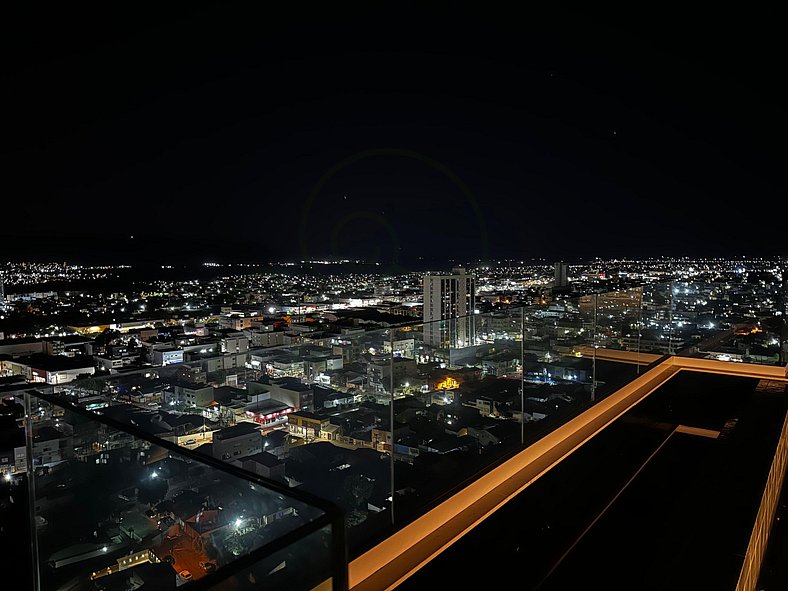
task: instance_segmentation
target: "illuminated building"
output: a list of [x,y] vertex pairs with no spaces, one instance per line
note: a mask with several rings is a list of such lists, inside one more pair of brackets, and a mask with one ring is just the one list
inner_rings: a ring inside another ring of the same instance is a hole
[[261,453],[263,449],[259,426],[255,423],[243,422],[213,433],[212,450],[214,458],[225,460],[234,460]]
[[453,390],[458,388],[459,384],[457,380],[450,376],[446,376],[442,381],[436,383],[435,388],[437,390]]
[[554,266],[554,287],[560,287],[560,288],[568,286],[568,270],[569,266],[568,263],[562,262],[556,262]]
[[445,348],[450,346],[455,347],[463,347],[472,344],[474,340],[475,278],[472,274],[468,274],[462,267],[454,268],[451,274],[425,275],[423,291],[424,296],[423,317],[425,324],[425,343],[433,347]]

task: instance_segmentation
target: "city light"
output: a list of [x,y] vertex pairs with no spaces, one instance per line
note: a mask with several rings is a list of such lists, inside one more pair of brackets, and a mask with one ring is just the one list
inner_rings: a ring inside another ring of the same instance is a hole
[[443,380],[440,381],[435,384],[435,390],[452,390],[458,388],[460,384],[456,379],[450,376],[446,376]]

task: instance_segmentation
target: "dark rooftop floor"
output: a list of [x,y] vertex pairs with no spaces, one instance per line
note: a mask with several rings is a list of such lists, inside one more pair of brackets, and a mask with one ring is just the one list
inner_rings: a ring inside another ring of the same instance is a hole
[[[787,406],[786,395],[755,391],[758,380],[683,371],[401,585],[402,590],[479,583],[491,587],[533,589],[734,589]],[[673,432],[678,424],[723,431],[718,439]],[[729,419],[736,419],[735,427],[723,429]]]

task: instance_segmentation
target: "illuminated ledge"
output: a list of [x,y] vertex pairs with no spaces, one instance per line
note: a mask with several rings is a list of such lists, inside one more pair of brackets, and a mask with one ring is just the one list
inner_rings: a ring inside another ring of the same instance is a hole
[[658,365],[494,469],[350,563],[349,568],[349,585],[352,591],[376,591],[393,588],[418,570],[508,501],[659,387],[681,370],[706,371],[715,373],[785,381],[786,368],[677,357],[670,357]]
[[697,427],[682,425],[678,425],[675,429],[675,433],[680,433],[715,439],[719,437],[721,431],[701,428]]
[[675,357],[668,360],[675,366],[685,370],[700,371],[704,371],[714,373],[773,380],[784,381],[788,378],[788,368],[779,366],[769,366],[736,362],[727,362],[707,359],[679,357]]
[[599,348],[595,349],[588,346],[576,347],[575,352],[582,357],[593,357],[595,355],[597,360],[608,361],[631,364],[635,364],[647,366],[659,360],[662,356],[658,354],[621,350]]

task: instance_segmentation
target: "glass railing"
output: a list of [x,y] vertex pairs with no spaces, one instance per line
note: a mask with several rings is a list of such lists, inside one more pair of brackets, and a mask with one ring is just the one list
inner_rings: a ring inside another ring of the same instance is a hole
[[644,286],[641,351],[735,362],[769,365],[785,364],[788,359],[784,322],[785,316],[780,309],[782,295],[778,286],[763,282],[744,283],[674,281]]
[[[734,319],[714,325],[710,302],[727,295],[724,286],[672,282],[573,297],[522,307],[503,305],[490,312],[434,322],[412,322],[379,330],[347,329],[341,334],[289,334],[290,344],[250,350],[240,361],[238,355],[195,355],[188,363],[143,369],[77,381],[53,388],[54,401],[82,420],[93,417],[97,425],[112,424],[103,446],[133,449],[147,445],[217,471],[227,465],[229,480],[243,487],[246,479],[268,492],[305,503],[300,519],[314,506],[324,512],[308,522],[332,534],[309,533],[327,552],[325,563],[336,581],[336,544],[353,559],[505,459],[512,456],[637,377],[646,367],[665,354],[720,357],[721,348],[737,336]],[[268,575],[282,581],[312,581],[328,571],[290,573],[272,555],[264,559]],[[324,520],[335,508],[345,524],[341,536]],[[258,560],[268,541],[259,539],[259,546],[244,546],[239,557],[253,553]],[[90,439],[101,461],[101,437]],[[259,581],[259,571],[234,576]],[[257,520],[280,510],[281,500]],[[752,352],[740,361],[758,361]],[[45,565],[53,552],[49,540]]]
[[[167,431],[166,437],[184,447],[246,469],[254,468],[265,477],[336,504],[345,515],[348,555],[357,556],[494,465],[538,439],[634,377],[647,360],[599,358],[600,347],[628,350],[637,346],[641,290],[632,291],[567,298],[525,307],[503,306],[492,312],[427,323],[414,322],[381,330],[348,330],[345,334],[292,336],[294,344],[250,350],[243,366],[222,366],[217,355],[184,363],[74,382],[58,388],[59,394],[81,406],[130,423],[129,407],[145,416],[174,413],[183,429]],[[271,467],[265,469],[222,452],[215,443],[220,433],[243,424],[255,426],[261,431],[260,446],[241,453],[264,453]]]
[[219,590],[252,588],[309,589],[332,580],[334,589],[346,588],[346,565],[342,512],[330,502],[258,475],[255,455],[245,455],[243,464],[219,461],[177,445],[170,436],[161,438],[151,433],[168,429],[144,410],[122,402],[89,410],[68,401],[66,396],[41,388],[20,393],[27,417],[26,448],[34,574],[38,589],[100,589],[135,588],[144,585]]
[[[344,511],[347,530],[347,542],[351,555],[359,553],[391,531],[391,495],[390,442],[391,376],[415,371],[415,361],[410,368],[399,356],[392,357],[391,330],[383,329],[367,331],[356,330],[294,345],[256,351],[251,354],[251,364],[260,371],[256,381],[245,385],[248,391],[260,392],[247,408],[255,413],[251,418],[261,424],[265,440],[283,440],[276,452],[283,465],[288,484],[335,502]],[[270,405],[273,400],[287,405],[282,424],[269,424],[269,413],[256,409],[259,404]],[[292,394],[300,389],[298,397]]]

